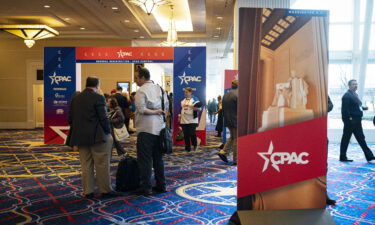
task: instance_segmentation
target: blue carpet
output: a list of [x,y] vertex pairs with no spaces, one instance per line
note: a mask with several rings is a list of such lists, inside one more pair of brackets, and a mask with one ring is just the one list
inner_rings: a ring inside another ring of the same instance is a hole
[[[15,224],[19,223],[38,224],[191,224],[227,224],[229,218],[236,209],[236,168],[225,164],[217,158],[219,139],[213,137],[214,131],[209,132],[208,145],[200,148],[197,152],[186,153],[178,146],[175,153],[165,157],[167,183],[169,192],[145,197],[132,195],[128,193],[121,197],[109,199],[96,198],[92,200],[83,199],[80,178],[80,167],[77,153],[64,146],[42,145],[43,130],[0,130],[0,224]],[[348,152],[348,156],[356,161],[349,163],[338,162],[339,145],[330,143],[329,154],[328,192],[330,197],[337,200],[337,205],[328,208],[338,225],[350,224],[361,225],[375,224],[375,198],[374,165],[365,161],[363,154],[358,145],[350,144]],[[115,171],[119,158],[114,154],[111,164],[111,173],[114,185]],[[134,149],[128,147],[129,152],[134,155]],[[375,149],[375,145],[370,145],[370,149]]]

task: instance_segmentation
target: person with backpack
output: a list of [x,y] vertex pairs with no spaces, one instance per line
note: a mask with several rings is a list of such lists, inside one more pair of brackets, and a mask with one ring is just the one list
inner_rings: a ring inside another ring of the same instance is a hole
[[[134,194],[146,196],[152,194],[152,191],[156,193],[163,193],[167,191],[165,177],[163,155],[161,147],[160,132],[167,125],[164,121],[163,116],[168,109],[168,100],[166,94],[163,99],[166,110],[162,111],[162,91],[159,85],[154,84],[150,79],[150,73],[148,69],[144,68],[138,68],[138,74],[135,80],[139,88],[135,96],[136,113],[135,118],[135,125],[137,132],[137,155],[140,178],[140,186],[134,193]],[[152,187],[151,183],[152,167],[154,171],[156,183],[156,186]]]

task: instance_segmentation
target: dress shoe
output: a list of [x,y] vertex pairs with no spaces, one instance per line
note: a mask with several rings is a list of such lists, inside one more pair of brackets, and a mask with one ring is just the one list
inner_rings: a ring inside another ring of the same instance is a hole
[[137,189],[133,192],[132,193],[132,194],[137,195],[148,196],[152,194],[152,191],[149,189],[137,188],[139,189]]
[[88,199],[93,199],[94,197],[94,193],[90,193],[88,194],[84,194],[84,197]]
[[223,161],[227,163],[228,163],[228,159],[227,159],[226,155],[219,153],[218,155],[222,161]]
[[190,149],[185,149],[185,151],[190,152],[192,150]]
[[345,162],[353,162],[353,160],[351,159],[341,159],[338,161]]
[[102,195],[100,196],[103,198],[110,198],[122,196],[124,195],[120,192],[112,191],[109,192],[100,194]]
[[335,205],[336,203],[336,201],[332,199],[328,198],[326,198],[326,204],[329,205]]
[[155,193],[166,193],[167,191],[168,190],[164,187],[160,187],[154,186],[156,187],[152,187],[152,191]]
[[366,160],[369,162],[373,160],[375,160],[375,157],[372,157]]

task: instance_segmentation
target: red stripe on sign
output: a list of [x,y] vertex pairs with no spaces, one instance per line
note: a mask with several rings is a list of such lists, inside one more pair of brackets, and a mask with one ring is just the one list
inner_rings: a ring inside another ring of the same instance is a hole
[[76,60],[173,60],[173,47],[76,47]]

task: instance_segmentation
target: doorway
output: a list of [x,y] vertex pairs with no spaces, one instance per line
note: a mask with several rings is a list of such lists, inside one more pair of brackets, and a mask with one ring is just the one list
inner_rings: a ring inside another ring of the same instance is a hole
[[33,87],[33,97],[34,111],[34,115],[35,127],[37,128],[44,127],[44,84],[34,84]]

